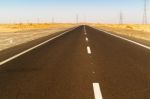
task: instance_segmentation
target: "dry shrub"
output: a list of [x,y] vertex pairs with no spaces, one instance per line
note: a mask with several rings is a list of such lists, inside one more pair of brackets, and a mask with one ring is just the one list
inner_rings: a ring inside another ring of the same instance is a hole
[[125,27],[128,29],[133,29],[133,27],[128,25]]

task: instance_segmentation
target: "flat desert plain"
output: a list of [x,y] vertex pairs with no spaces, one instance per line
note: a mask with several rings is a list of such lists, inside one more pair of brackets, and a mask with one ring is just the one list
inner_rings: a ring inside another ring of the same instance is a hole
[[30,41],[37,39],[41,37],[47,36],[57,32],[65,30],[74,26],[74,24],[1,24],[0,27],[0,51],[4,50],[11,47],[24,43]]
[[103,29],[104,30],[109,31],[113,33],[125,36],[139,39],[143,40],[150,41],[150,25],[145,25],[131,24],[125,24],[121,25],[117,24],[93,24],[95,25],[91,25],[97,28]]

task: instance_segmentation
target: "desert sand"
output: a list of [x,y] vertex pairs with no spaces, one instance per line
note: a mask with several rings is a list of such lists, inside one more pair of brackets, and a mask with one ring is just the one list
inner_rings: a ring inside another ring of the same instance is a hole
[[0,27],[0,51],[4,50],[11,47],[24,43],[46,36],[50,35],[59,31],[62,31],[66,29],[70,28],[74,26],[73,24],[1,24]]

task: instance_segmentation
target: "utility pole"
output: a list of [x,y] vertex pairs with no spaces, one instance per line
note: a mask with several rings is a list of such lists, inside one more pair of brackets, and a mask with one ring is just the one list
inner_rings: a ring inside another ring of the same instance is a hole
[[52,17],[52,24],[54,24],[54,17]]
[[147,6],[148,0],[144,0],[144,9],[143,20],[143,24],[148,24],[148,18],[147,14],[148,4]]
[[87,21],[87,16],[85,14],[84,18],[84,22],[86,25]]
[[40,24],[40,18],[37,18],[37,24]]
[[76,16],[76,24],[80,23],[79,22],[78,23],[79,19],[78,13]]
[[119,20],[119,24],[123,24],[123,15],[122,11],[120,11]]

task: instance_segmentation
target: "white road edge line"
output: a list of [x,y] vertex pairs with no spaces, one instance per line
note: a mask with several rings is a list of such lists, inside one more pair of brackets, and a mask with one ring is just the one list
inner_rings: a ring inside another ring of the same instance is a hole
[[87,37],[86,38],[87,43],[89,41]]
[[150,50],[150,47],[137,42],[123,37],[110,33],[104,30],[95,28],[96,29],[103,32],[116,37],[127,41],[133,43],[137,45],[145,48]]
[[87,53],[90,54],[91,54],[91,50],[89,46],[87,46]]
[[9,58],[5,60],[0,62],[0,66],[18,57],[28,52],[41,46],[49,42],[50,41],[51,41],[57,38],[62,36],[67,33],[77,28],[78,27],[73,27],[75,28],[72,28],[54,37],[39,44],[24,51]]
[[103,99],[102,94],[101,92],[99,83],[93,83],[93,87],[95,99]]

